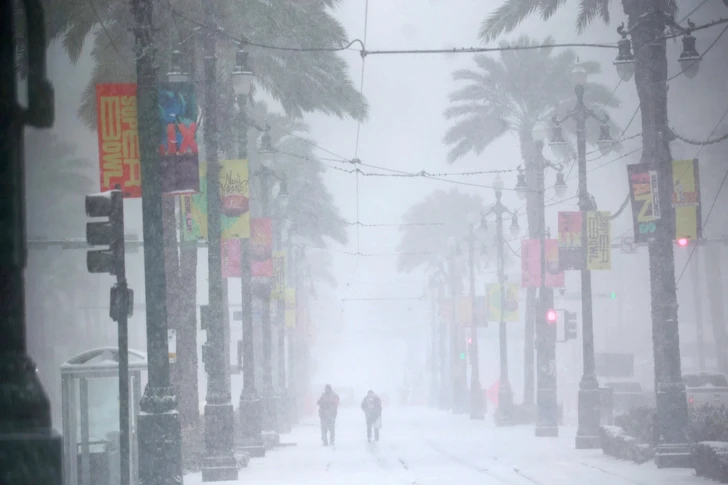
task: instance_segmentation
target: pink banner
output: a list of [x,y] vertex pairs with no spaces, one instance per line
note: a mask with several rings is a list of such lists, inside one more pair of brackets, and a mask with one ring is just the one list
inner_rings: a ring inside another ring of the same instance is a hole
[[222,240],[222,274],[224,278],[242,277],[242,265],[241,244],[241,240],[237,239],[229,239],[227,240]]
[[272,245],[272,219],[251,219],[251,271],[253,277],[273,277]]
[[[540,269],[541,265],[540,241],[535,239],[522,240],[521,254],[522,268],[522,287],[527,288],[541,287],[541,273]],[[564,287],[565,283],[563,271],[560,271],[558,258],[559,248],[559,242],[555,239],[549,239],[545,241],[546,270],[545,281],[545,286],[549,288],[559,288]]]

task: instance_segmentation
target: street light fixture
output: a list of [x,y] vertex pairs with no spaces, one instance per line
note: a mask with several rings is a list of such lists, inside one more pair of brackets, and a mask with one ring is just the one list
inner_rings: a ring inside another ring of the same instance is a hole
[[520,229],[516,212],[508,209],[502,202],[503,182],[499,174],[494,181],[493,185],[496,201],[492,208],[483,216],[483,220],[491,214],[495,215],[496,221],[496,232],[498,263],[498,280],[500,288],[500,311],[499,334],[500,366],[500,371],[498,395],[498,408],[496,412],[496,423],[500,425],[513,424],[513,394],[509,381],[507,343],[507,329],[505,321],[505,294],[504,247],[506,243],[503,232],[504,215],[511,215],[511,236],[516,237],[520,233]]
[[[262,403],[255,382],[255,344],[252,301],[253,300],[250,238],[240,239],[241,249],[241,293],[242,315],[243,367],[243,386],[239,400],[239,416],[242,433],[239,449],[253,457],[265,457],[265,448],[262,436]],[[238,155],[241,160],[248,160],[248,121],[245,109],[252,85],[253,73],[248,67],[247,61],[248,57],[247,53],[239,46],[236,56],[236,64],[232,74],[232,84],[238,107]]]
[[[683,48],[679,58],[679,62],[682,71],[690,80],[698,74],[701,57],[696,48],[696,38],[692,35],[689,29],[682,38]],[[692,28],[695,25],[688,21],[688,23]]]
[[625,82],[630,81],[634,75],[635,67],[635,60],[630,39],[627,38],[628,33],[624,30],[624,23],[617,28],[617,32],[623,37],[618,43],[618,55],[613,63],[621,80]]
[[236,96],[248,96],[251,90],[253,78],[253,73],[247,63],[249,55],[240,45],[236,53],[236,63],[232,72],[233,88]]
[[525,200],[529,191],[528,185],[527,184],[525,175],[524,170],[520,165],[518,168],[519,172],[517,176],[517,182],[514,188],[516,192],[517,197],[521,200]]
[[605,113],[605,120],[600,126],[600,134],[597,143],[599,147],[600,151],[602,155],[606,155],[610,152],[614,145],[614,141],[610,133],[610,128],[608,123],[609,117]]
[[566,184],[565,177],[562,170],[558,170],[556,177],[556,182],[554,188],[555,194],[557,198],[562,199],[565,195],[569,185]]
[[188,73],[186,71],[183,67],[182,59],[183,59],[181,51],[178,49],[172,50],[170,68],[167,74],[167,78],[168,82],[172,83],[181,82],[187,82],[189,79]]

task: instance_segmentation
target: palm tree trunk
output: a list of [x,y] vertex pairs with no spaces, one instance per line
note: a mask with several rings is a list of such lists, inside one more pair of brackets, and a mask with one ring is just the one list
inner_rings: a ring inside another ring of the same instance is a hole
[[[536,306],[536,288],[527,288],[524,334],[524,394],[523,401],[524,405],[530,406],[535,403],[535,328]],[[523,128],[520,134],[520,148],[526,171],[526,182],[529,187],[538,187],[538,176],[533,149],[532,128],[528,126]],[[529,192],[526,199],[528,233],[531,240],[539,237],[538,231],[541,226],[539,211],[540,206],[539,193]]]
[[728,345],[726,340],[725,317],[724,318],[721,260],[722,245],[716,245],[708,244],[698,252],[703,254],[703,259],[707,283],[707,294],[710,306],[713,335],[713,340],[715,347],[715,353],[718,370],[723,373],[728,373],[728,356],[726,352]]

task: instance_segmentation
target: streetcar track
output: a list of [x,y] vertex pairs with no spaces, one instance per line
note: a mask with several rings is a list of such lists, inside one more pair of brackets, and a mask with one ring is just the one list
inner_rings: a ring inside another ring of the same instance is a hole
[[[423,441],[426,445],[435,451],[455,462],[466,467],[473,469],[478,472],[488,476],[491,478],[507,485],[522,485],[506,477],[504,477],[486,468],[475,465],[456,456],[446,452],[429,442]],[[523,474],[518,470],[514,468],[514,473],[526,480],[537,485],[540,483],[529,477]]]
[[636,485],[647,485],[642,482],[638,482],[630,478],[619,475],[616,474],[597,466],[582,462],[580,462],[581,465],[588,468],[600,471],[605,474]]

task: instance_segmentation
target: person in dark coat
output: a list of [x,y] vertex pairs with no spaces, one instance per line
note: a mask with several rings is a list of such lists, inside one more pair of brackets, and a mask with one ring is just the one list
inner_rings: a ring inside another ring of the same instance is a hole
[[374,432],[375,441],[379,441],[379,433],[381,426],[382,407],[380,398],[371,390],[369,390],[366,397],[362,401],[361,407],[365,414],[367,429],[367,437],[368,441],[371,441],[372,435],[372,429]]
[[335,423],[337,415],[339,402],[339,396],[333,391],[331,386],[327,384],[324,392],[318,400],[319,414],[321,425],[322,441],[325,446],[334,445],[335,439]]

